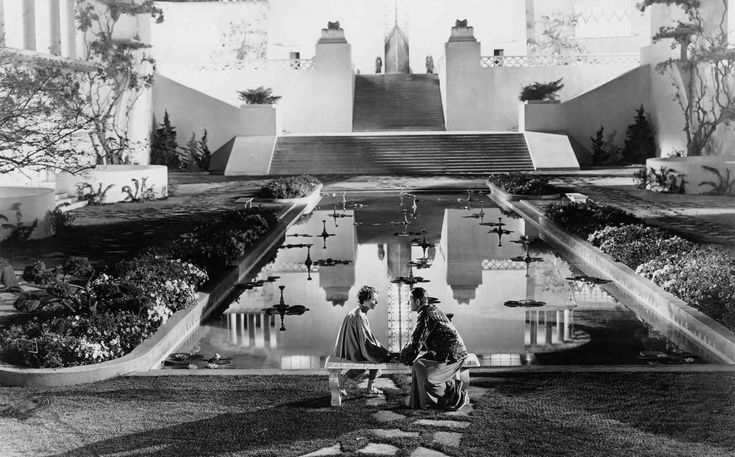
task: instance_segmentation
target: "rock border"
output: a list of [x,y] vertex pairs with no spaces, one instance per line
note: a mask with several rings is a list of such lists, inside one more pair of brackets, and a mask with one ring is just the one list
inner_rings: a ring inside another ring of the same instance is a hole
[[247,253],[232,262],[232,270],[216,284],[204,291],[199,291],[196,306],[175,312],[150,338],[144,341],[130,353],[122,357],[96,364],[59,368],[25,368],[9,365],[0,365],[0,386],[63,386],[88,383],[104,380],[134,372],[147,371],[159,364],[194,331],[198,328],[201,324],[233,289],[235,284],[241,281],[274,246],[281,241],[286,231],[306,209],[305,205],[295,203],[282,214],[272,231]]

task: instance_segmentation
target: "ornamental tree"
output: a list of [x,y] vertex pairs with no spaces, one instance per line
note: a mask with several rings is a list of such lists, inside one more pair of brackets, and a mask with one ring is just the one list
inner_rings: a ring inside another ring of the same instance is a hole
[[78,153],[77,142],[85,139],[92,124],[79,102],[82,97],[77,72],[89,71],[89,68],[79,67],[75,68],[67,61],[55,58],[39,59],[30,59],[27,54],[5,48],[0,51],[0,175],[18,170],[34,171],[45,170],[75,172],[94,166],[94,157]]
[[735,118],[735,50],[729,45],[727,33],[727,0],[721,0],[722,10],[717,24],[706,24],[700,6],[700,0],[645,0],[640,6],[641,12],[652,5],[661,4],[679,6],[686,15],[686,19],[660,28],[654,37],[654,41],[666,38],[674,38],[682,48],[682,55],[680,59],[669,59],[657,65],[657,70],[663,74],[669,73],[674,81],[677,70],[681,75],[683,84],[674,83],[675,90],[672,97],[683,113],[688,156],[697,156],[713,153],[711,140],[718,129],[732,129]]
[[[79,30],[83,31],[86,59],[76,60],[40,55],[20,50],[0,49],[0,173],[29,170],[67,171],[73,173],[92,167],[97,163],[124,163],[129,149],[133,147],[127,133],[131,110],[142,93],[152,85],[154,62],[144,51],[148,46],[135,39],[119,41],[115,33],[121,23],[140,14],[150,14],[159,22],[163,20],[162,11],[154,5],[153,0],[75,0],[76,20]],[[89,149],[96,153],[90,156]]]
[[87,61],[96,67],[97,71],[78,74],[81,81],[81,96],[85,113],[92,126],[88,133],[99,163],[123,164],[131,147],[141,146],[131,144],[128,134],[130,116],[137,100],[152,84],[156,61],[144,51],[151,46],[139,41],[138,36],[123,40],[117,39],[116,32],[125,20],[131,20],[140,14],[149,14],[159,23],[163,21],[163,12],[150,0],[76,0],[76,18],[79,30],[83,33]]

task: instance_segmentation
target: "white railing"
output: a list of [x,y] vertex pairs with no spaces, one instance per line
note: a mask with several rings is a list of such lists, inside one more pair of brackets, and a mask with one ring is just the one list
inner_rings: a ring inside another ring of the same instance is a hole
[[480,62],[481,68],[508,67],[535,67],[577,65],[614,64],[640,64],[640,54],[581,54],[579,55],[543,55],[521,56],[482,56]]
[[178,61],[159,62],[159,66],[169,69],[202,71],[233,70],[291,70],[302,71],[313,70],[314,66],[313,59],[283,59],[277,60],[247,61],[234,59],[202,61],[204,62]]

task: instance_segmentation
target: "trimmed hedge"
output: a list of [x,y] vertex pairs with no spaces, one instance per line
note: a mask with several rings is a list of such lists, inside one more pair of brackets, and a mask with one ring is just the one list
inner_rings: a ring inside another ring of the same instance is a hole
[[569,201],[566,200],[553,203],[546,209],[546,216],[555,222],[583,238],[587,238],[591,233],[605,228],[631,224],[641,224],[643,221],[632,214],[615,207],[607,205],[599,205],[590,200],[582,203]]
[[488,180],[493,184],[501,189],[505,192],[510,194],[525,195],[546,195],[558,193],[557,189],[553,185],[549,184],[548,178],[536,174],[516,172],[493,174],[489,176]]
[[268,199],[285,199],[305,197],[315,190],[321,182],[312,176],[308,175],[303,175],[299,176],[275,179],[269,182],[261,188],[256,197]]

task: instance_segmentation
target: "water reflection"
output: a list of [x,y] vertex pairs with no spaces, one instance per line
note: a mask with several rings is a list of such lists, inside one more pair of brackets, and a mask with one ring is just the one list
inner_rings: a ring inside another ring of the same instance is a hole
[[[345,195],[325,198],[312,217],[289,229],[286,240],[300,234],[328,233],[329,243],[314,251],[309,244],[279,250],[274,262],[266,265],[253,281],[279,276],[276,282],[263,282],[262,287],[247,290],[218,317],[213,317],[201,342],[204,351],[217,352],[232,358],[234,366],[246,368],[317,368],[331,351],[345,313],[357,305],[356,292],[364,283],[377,287],[381,301],[369,317],[374,335],[395,352],[407,343],[415,321],[408,299],[413,282],[428,282],[427,289],[445,313],[451,315],[469,350],[477,354],[483,365],[510,365],[540,363],[571,363],[614,354],[608,363],[640,363],[636,358],[644,346],[638,336],[648,337],[648,329],[636,319],[635,314],[606,294],[602,283],[566,280],[580,275],[542,244],[533,241],[539,236],[524,220],[506,217],[493,203],[481,204],[477,195],[455,196],[415,195],[407,194],[378,196]],[[278,289],[284,285],[293,301],[310,310],[295,318],[286,317],[288,330],[279,333],[275,315],[268,315],[262,310],[279,301]],[[493,243],[486,220],[494,220],[492,227],[503,230],[499,237],[513,233],[513,243]],[[604,346],[615,343],[604,338],[617,339],[625,332],[626,352]],[[537,308],[505,307],[507,301],[544,303]],[[355,223],[338,223],[334,205],[342,206],[341,214]],[[403,232],[397,234],[391,221],[402,220]],[[619,330],[609,328],[611,314]],[[587,348],[595,347],[598,352],[587,357]],[[402,236],[421,232],[421,238]],[[468,217],[468,204],[476,207]],[[546,354],[555,354],[553,361]]]

